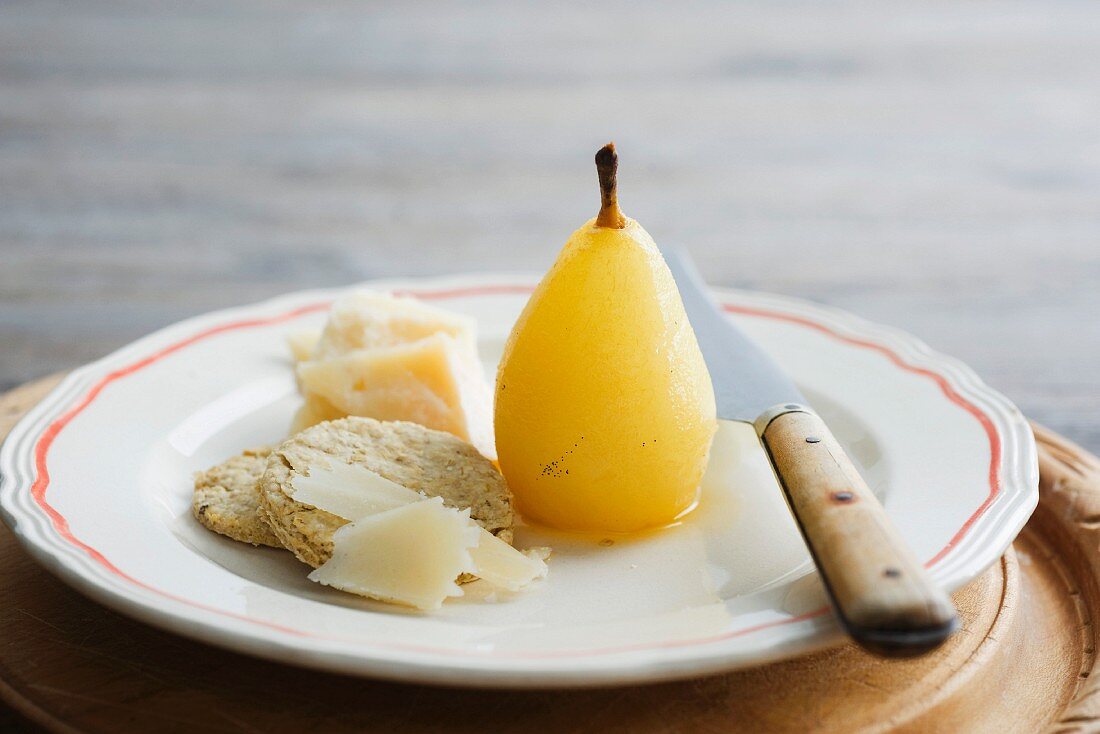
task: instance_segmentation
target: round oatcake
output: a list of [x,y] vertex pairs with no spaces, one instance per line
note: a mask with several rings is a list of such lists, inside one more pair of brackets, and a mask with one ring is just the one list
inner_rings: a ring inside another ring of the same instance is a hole
[[242,542],[279,548],[283,546],[267,524],[259,518],[259,491],[257,485],[265,470],[272,449],[266,447],[259,449],[249,450],[195,476],[192,511],[196,519],[208,529]]
[[510,493],[503,478],[491,463],[469,444],[449,434],[407,422],[384,422],[362,417],[350,417],[318,424],[298,434],[273,450],[259,485],[261,516],[284,546],[309,566],[318,567],[331,557],[334,532],[347,520],[293,499],[291,485],[296,474],[308,475],[310,466],[335,460],[364,467],[394,482],[427,495],[442,497],[446,505],[459,509],[470,508],[472,519],[502,540],[512,543],[514,518]]

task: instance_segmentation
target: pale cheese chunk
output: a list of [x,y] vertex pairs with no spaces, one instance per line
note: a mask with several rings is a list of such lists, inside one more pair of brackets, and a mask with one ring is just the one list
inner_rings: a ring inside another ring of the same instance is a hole
[[441,498],[431,498],[363,518],[342,527],[335,532],[332,558],[308,575],[311,580],[356,594],[427,610],[438,609],[446,598],[460,596],[464,593],[455,580],[462,574],[475,572],[470,550],[479,543],[479,529],[470,520],[468,511],[461,512],[444,506]]
[[321,398],[331,407],[348,415],[369,417],[385,421],[403,420],[450,433],[470,443],[489,459],[496,457],[492,428],[491,395],[475,353],[464,343],[444,334],[435,334],[415,342],[374,349],[358,350],[338,357],[309,360],[298,364],[298,377],[308,402],[315,397]]
[[347,417],[347,413],[333,406],[326,400],[320,396],[306,393],[304,402],[295,415],[290,428],[290,435],[299,433],[319,423]]
[[308,476],[295,475],[292,481],[294,499],[348,520],[356,520],[423,500],[425,496],[363,467],[340,462],[333,462],[327,467],[316,465],[310,467]]
[[344,355],[358,350],[392,346],[416,341],[438,333],[449,335],[474,350],[476,343],[474,322],[471,318],[431,306],[412,298],[404,298],[376,292],[362,290],[350,293],[337,300],[331,308],[326,325],[312,356],[318,360]]
[[299,362],[309,359],[312,355],[321,337],[321,329],[301,329],[289,333],[286,338],[287,343],[294,360]]

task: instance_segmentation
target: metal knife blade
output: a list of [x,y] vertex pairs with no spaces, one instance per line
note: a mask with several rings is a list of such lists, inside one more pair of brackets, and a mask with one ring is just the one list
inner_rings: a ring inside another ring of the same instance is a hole
[[804,406],[806,402],[800,391],[773,359],[740,330],[726,315],[710,295],[701,276],[685,251],[677,247],[663,247],[662,252],[675,280],[712,380],[719,418],[753,423],[764,414],[779,405]]

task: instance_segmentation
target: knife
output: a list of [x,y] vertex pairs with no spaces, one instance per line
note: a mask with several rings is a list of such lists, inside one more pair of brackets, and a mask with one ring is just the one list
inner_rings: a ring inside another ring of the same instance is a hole
[[713,382],[718,418],[752,424],[770,460],[790,508],[823,581],[835,613],[846,632],[865,649],[884,657],[911,657],[938,647],[959,626],[955,608],[946,594],[936,586],[901,537],[881,505],[829,429],[784,371],[724,315],[709,295],[707,287],[685,252],[677,248],[663,248],[663,253],[676,282]]

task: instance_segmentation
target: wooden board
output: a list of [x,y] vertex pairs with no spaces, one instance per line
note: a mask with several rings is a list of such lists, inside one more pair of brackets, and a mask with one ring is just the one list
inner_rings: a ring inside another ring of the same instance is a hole
[[[921,659],[882,661],[848,646],[748,671],[686,682],[599,690],[543,692],[462,691],[392,684],[319,673],[248,658],[155,630],[87,601],[30,560],[7,529],[0,529],[0,696],[12,707],[49,730],[71,732],[257,732],[347,731],[640,732],[719,731],[831,732],[876,731],[944,732],[1089,731],[1100,725],[1100,698],[1093,673],[1097,634],[1091,619],[1100,605],[1100,461],[1050,433],[1037,428],[1042,454],[1041,506],[1015,545],[996,565],[955,596],[964,627],[943,649]],[[0,399],[0,436],[56,382],[48,380],[25,386]]]

